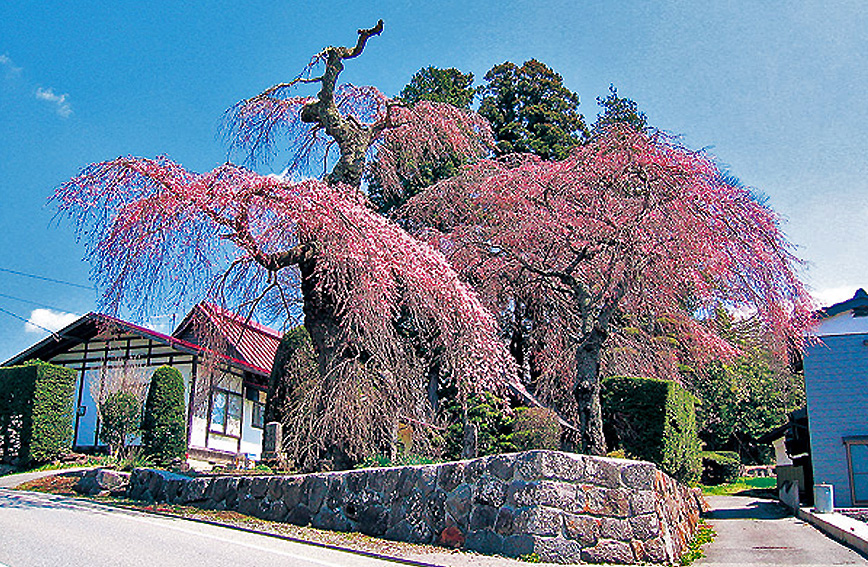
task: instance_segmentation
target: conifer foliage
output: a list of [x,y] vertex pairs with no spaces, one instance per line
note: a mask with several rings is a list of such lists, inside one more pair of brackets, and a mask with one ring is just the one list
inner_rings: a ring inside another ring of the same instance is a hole
[[162,366],[155,371],[149,386],[142,419],[142,443],[145,456],[157,464],[166,465],[170,464],[176,459],[185,459],[187,444],[184,391],[183,377],[178,370],[169,366]]

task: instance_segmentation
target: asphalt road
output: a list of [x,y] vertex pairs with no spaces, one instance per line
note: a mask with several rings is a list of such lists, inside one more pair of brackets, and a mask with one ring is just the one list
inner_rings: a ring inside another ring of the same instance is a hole
[[394,566],[395,563],[214,526],[114,509],[73,499],[49,495],[0,489],[0,567],[93,567],[107,565],[114,567],[242,567],[246,566],[293,567],[355,567]]
[[714,528],[717,534],[715,541],[705,548],[706,557],[695,563],[695,567],[783,566],[792,567],[805,566],[868,565],[868,561],[858,553],[834,541],[806,522],[795,518],[776,502],[736,496],[708,496],[707,499],[713,510],[708,521]]

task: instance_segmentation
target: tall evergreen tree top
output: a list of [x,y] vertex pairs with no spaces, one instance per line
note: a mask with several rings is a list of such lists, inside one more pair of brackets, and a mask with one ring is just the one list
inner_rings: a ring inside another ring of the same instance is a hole
[[532,58],[520,67],[509,61],[495,66],[484,76],[486,83],[478,89],[482,97],[479,113],[490,121],[497,141],[497,151],[500,155],[519,152],[536,154],[545,159],[562,159],[588,136],[588,129],[578,108],[580,103],[579,96],[565,87],[561,76],[542,62]]
[[469,109],[477,90],[472,87],[474,77],[472,73],[463,73],[455,68],[441,69],[433,66],[429,66],[418,71],[400,93],[400,99],[410,104],[425,100],[436,102],[447,103],[460,108]]
[[628,124],[638,131],[648,131],[649,127],[645,113],[639,110],[638,105],[633,99],[620,97],[614,84],[610,84],[608,97],[598,97],[597,102],[601,109],[593,128],[594,135],[599,134],[614,124]]

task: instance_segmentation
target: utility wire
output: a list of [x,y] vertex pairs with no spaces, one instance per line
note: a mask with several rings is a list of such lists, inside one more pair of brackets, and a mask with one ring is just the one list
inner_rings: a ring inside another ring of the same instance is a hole
[[38,275],[30,274],[18,271],[0,267],[0,271],[31,278],[75,287],[90,290],[95,289],[92,287],[56,279]]
[[28,324],[32,325],[49,333],[53,336],[54,339],[59,341],[61,337],[58,334],[58,333],[40,325],[35,323],[1,307],[0,306],[0,311],[7,314]]
[[66,313],[70,312],[67,309],[49,305],[43,303],[25,299],[17,297],[2,293],[0,293],[0,297],[1,297],[33,305]]

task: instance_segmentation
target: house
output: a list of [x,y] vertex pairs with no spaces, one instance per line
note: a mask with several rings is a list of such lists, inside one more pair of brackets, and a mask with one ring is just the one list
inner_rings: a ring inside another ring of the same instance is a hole
[[147,380],[158,366],[167,365],[175,367],[184,377],[187,405],[188,442],[190,458],[215,462],[226,462],[244,454],[258,460],[261,450],[264,406],[270,370],[281,337],[278,332],[208,303],[200,303],[193,308],[170,336],[104,314],[90,313],[5,362],[1,366],[12,366],[37,359],[77,370],[74,446],[77,450],[96,450],[99,446],[99,425],[95,397],[100,386],[114,374],[137,375],[140,381]]
[[818,340],[807,346],[804,358],[804,371],[810,439],[810,451],[814,482],[834,485],[835,506],[847,507],[868,505],[868,293],[859,288],[853,298],[819,311],[819,323],[812,333]]

